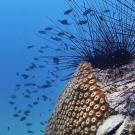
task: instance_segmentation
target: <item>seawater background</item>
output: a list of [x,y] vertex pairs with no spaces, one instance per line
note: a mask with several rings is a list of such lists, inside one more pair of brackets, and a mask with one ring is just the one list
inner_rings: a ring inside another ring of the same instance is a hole
[[[0,0],[0,135],[27,135],[26,130],[27,130],[25,125],[17,119],[13,118],[13,108],[8,104],[10,96],[14,92],[14,88],[16,83],[18,79],[15,72],[23,72],[24,70],[31,61],[34,55],[36,55],[36,47],[31,51],[26,50],[26,46],[31,45],[37,46],[46,44],[46,41],[38,37],[35,33],[40,29],[50,25],[50,23],[47,18],[48,16],[53,19],[54,18],[60,18],[63,10],[65,9],[66,4],[64,0]],[[40,119],[38,114],[41,112],[44,114],[42,118],[44,122],[49,116],[51,112],[46,111],[50,107],[50,103],[44,103],[34,108],[32,114],[29,119],[34,125],[31,130],[35,131],[35,135],[41,135],[40,129],[45,129],[39,124],[41,117]],[[57,89],[56,94],[51,95],[53,99],[57,99],[59,91],[63,86],[62,84],[57,87],[53,88],[53,90]],[[27,100],[20,102],[18,98],[19,103],[23,106],[23,105]],[[10,127],[10,131],[6,131],[8,126]]]

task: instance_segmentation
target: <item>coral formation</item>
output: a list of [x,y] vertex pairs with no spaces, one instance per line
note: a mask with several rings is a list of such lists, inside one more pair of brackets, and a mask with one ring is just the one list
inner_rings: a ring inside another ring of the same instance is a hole
[[[50,119],[47,127],[45,135],[135,135],[135,119],[134,112],[135,112],[133,107],[135,103],[134,104],[133,97],[134,99],[133,93],[134,83],[131,78],[127,83],[126,78],[130,77],[134,75],[134,70],[131,70],[134,63],[129,64],[130,67],[128,68],[131,72],[127,74],[128,70],[127,69],[127,65],[122,66],[121,69],[122,75],[116,74],[120,77],[113,76],[114,74],[113,70],[110,72],[109,70],[99,71],[99,69],[92,69],[91,63],[85,62],[80,64],[73,76],[59,97],[55,110]],[[121,95],[125,92],[122,86],[124,86],[129,89],[128,94],[128,99]],[[120,118],[122,119],[119,122],[118,119]],[[117,78],[121,80],[117,80]],[[132,90],[130,89],[132,86]]]
[[106,117],[108,117],[110,108],[109,109],[109,104],[107,103],[105,99],[106,95],[101,88],[100,84],[99,83],[96,78],[95,74],[92,70],[90,63],[82,63],[78,68],[76,72],[73,76],[73,77],[66,87],[61,95],[60,95],[57,106],[56,105],[55,111],[52,115],[50,120],[46,131],[46,135],[72,135],[70,134],[77,135],[85,134],[88,135],[95,135],[99,126]]

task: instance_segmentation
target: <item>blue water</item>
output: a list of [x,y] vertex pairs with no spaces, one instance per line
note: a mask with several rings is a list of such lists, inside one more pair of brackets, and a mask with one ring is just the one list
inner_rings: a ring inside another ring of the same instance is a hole
[[[64,0],[7,0],[1,0],[0,3],[0,92],[0,135],[27,135],[26,131],[29,129],[34,131],[36,135],[41,135],[40,130],[44,130],[45,127],[40,124],[39,125],[40,121],[44,121],[47,120],[51,112],[48,112],[48,108],[51,106],[48,102],[42,103],[33,109],[31,114],[28,119],[33,123],[33,126],[29,128],[25,126],[25,122],[21,122],[17,119],[12,116],[14,112],[12,107],[8,104],[10,96],[14,91],[15,84],[19,81],[16,75],[16,72],[23,72],[24,70],[31,61],[33,57],[36,53],[36,49],[31,51],[27,50],[25,46],[32,45],[37,47],[41,45],[45,44],[45,41],[37,36],[35,33],[41,28],[49,25],[50,23],[47,18],[48,17],[55,18],[60,17],[60,13],[62,13],[62,9],[66,6]],[[18,105],[22,106],[27,103],[27,100],[21,100],[17,99]],[[59,92],[59,89],[63,86],[53,88],[58,89],[55,94],[49,95],[56,99]],[[39,117],[39,113],[42,113],[42,117]],[[8,127],[11,129],[8,131]]]

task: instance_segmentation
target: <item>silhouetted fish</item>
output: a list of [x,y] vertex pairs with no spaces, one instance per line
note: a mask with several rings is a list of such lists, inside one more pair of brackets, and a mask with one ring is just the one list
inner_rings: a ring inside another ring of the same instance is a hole
[[15,117],[19,117],[19,115],[17,114],[12,115]]
[[25,79],[26,79],[30,76],[26,74],[25,74],[21,74],[21,76]]
[[39,104],[40,103],[36,101],[32,103],[34,104],[35,105]]
[[53,29],[52,27],[46,27],[45,30],[49,31]]
[[64,15],[67,15],[71,13],[72,11],[72,9],[68,9],[70,10],[66,10],[64,13]]
[[35,131],[28,130],[27,133],[29,133],[33,134],[34,132]]
[[14,105],[12,104],[16,104],[12,101],[10,101],[9,104]]
[[26,117],[22,117],[21,116],[20,121],[22,121],[26,120]]
[[10,127],[8,125],[7,130],[10,131]]
[[27,123],[24,125],[28,126],[32,126],[32,123]]
[[41,30],[37,32],[41,33],[39,34],[46,34],[46,31]]
[[34,83],[26,83],[23,85],[27,87],[28,86],[36,86],[36,84]]
[[61,41],[62,39],[58,37],[51,37],[51,39],[57,41]]
[[82,25],[88,23],[88,20],[81,20],[77,23],[80,25]]
[[58,20],[61,24],[65,25],[69,25],[69,24],[68,20],[64,19],[65,20]]
[[32,45],[30,45],[26,47],[29,49],[35,47]]

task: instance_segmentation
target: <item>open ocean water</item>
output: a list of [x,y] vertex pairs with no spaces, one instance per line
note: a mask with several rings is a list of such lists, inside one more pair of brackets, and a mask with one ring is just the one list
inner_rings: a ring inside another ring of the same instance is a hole
[[[24,72],[24,70],[27,66],[32,60],[34,55],[37,53],[36,49],[46,44],[44,40],[37,36],[36,33],[42,28],[48,26],[50,22],[48,21],[47,17],[53,18],[59,16],[59,14],[62,10],[60,9],[65,6],[65,2],[62,0],[18,0],[1,0],[0,3],[0,64],[0,104],[0,135],[28,135],[27,131],[29,130],[33,131],[36,135],[40,135],[44,134],[39,130],[44,130],[45,126],[43,123],[47,120],[52,110],[53,106],[49,101],[47,102],[40,101],[41,104],[36,106],[36,107],[31,109],[31,115],[24,121],[20,121],[20,118],[13,117],[14,111],[13,106],[9,103],[11,95],[14,95],[15,86],[19,79],[16,74],[18,72]],[[18,104],[18,109],[20,105],[20,108],[18,111],[26,107],[27,102],[32,102],[34,97],[24,100],[15,99]],[[51,93],[42,90],[43,93],[46,93],[46,95],[55,100],[59,92],[59,88],[56,87],[51,89],[57,89],[56,96],[55,94],[49,95]],[[30,52],[26,47],[30,45],[36,46]],[[42,72],[41,78],[46,77],[46,73]],[[32,123],[32,126],[26,126],[25,123]],[[38,77],[37,80],[41,80]],[[48,111],[50,107],[51,111]],[[19,114],[22,115],[23,118],[23,114]]]

